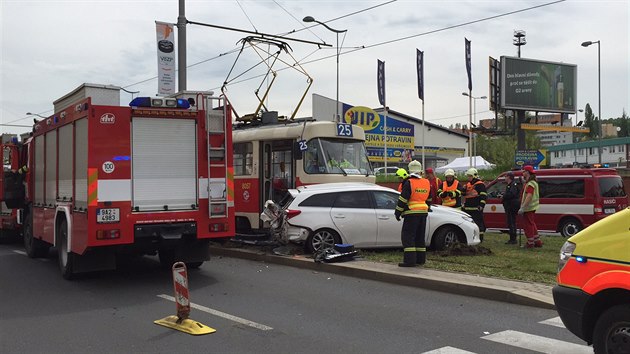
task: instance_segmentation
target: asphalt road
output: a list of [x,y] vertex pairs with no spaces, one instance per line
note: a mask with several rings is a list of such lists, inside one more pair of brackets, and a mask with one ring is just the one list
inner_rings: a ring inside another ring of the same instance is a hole
[[559,324],[555,311],[496,302],[282,266],[229,258],[215,258],[189,274],[191,301],[197,308],[192,309],[191,318],[216,329],[216,333],[203,336],[193,336],[156,325],[153,321],[175,313],[170,272],[161,270],[155,256],[129,259],[116,271],[87,275],[73,281],[62,280],[54,254],[43,260],[28,259],[19,244],[1,244],[0,250],[0,343],[3,353],[131,353],[147,352],[154,353],[256,352],[342,353],[445,353],[533,353],[528,348],[547,353],[593,352]]

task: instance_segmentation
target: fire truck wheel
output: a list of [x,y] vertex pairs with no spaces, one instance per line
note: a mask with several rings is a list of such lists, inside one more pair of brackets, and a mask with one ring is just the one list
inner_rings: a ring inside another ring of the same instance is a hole
[[171,268],[175,262],[175,250],[173,249],[160,249],[158,253],[160,264],[164,269],[171,269]]
[[622,304],[610,308],[601,314],[596,323],[593,333],[593,349],[596,354],[603,353],[626,353],[630,352],[630,304]]
[[27,254],[30,258],[38,258],[47,256],[49,248],[48,244],[41,241],[33,237],[32,220],[31,214],[26,216],[23,227],[23,238],[25,250]]
[[68,238],[68,231],[67,222],[64,218],[58,227],[57,237],[58,237],[57,241],[58,259],[60,270],[64,279],[72,279],[73,275],[74,253],[69,251]]
[[314,254],[321,249],[333,248],[336,243],[341,243],[341,239],[337,232],[331,229],[321,229],[312,233],[308,238],[306,242],[306,250]]

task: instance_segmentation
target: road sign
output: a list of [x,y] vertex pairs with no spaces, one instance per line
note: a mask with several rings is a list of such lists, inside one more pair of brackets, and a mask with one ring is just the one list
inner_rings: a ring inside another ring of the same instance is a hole
[[515,165],[520,166],[529,165],[533,166],[537,166],[542,163],[545,159],[545,154],[538,150],[517,150],[515,154]]

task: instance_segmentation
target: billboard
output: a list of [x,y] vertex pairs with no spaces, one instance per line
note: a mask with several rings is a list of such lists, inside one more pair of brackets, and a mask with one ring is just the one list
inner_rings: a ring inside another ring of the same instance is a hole
[[577,73],[577,66],[572,64],[558,63],[529,59],[501,56],[501,108],[506,109],[524,110],[545,112],[576,113]]
[[[385,125],[384,116],[367,107],[343,104],[343,123],[350,123],[362,127],[365,132],[365,145],[370,161],[375,162],[384,162],[384,158],[385,136],[384,132]],[[395,119],[391,117],[387,117],[387,163],[406,163],[411,161],[414,149],[414,125]]]

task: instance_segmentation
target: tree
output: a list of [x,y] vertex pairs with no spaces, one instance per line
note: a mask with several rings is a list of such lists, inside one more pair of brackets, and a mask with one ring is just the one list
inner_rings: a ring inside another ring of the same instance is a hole
[[[513,136],[504,136],[491,138],[481,135],[477,135],[477,148],[478,154],[490,162],[497,165],[497,169],[501,171],[509,170],[514,167],[515,154],[517,147],[517,143]],[[528,149],[536,150],[541,147],[540,140],[534,132],[526,132],[526,142]]]
[[586,135],[589,137],[594,140],[597,137],[599,130],[596,119],[590,106],[591,105],[587,103],[585,109],[585,115],[584,122],[583,126],[589,128],[590,132]]
[[620,129],[618,133],[618,137],[626,137],[630,136],[630,119],[627,115],[625,109],[624,109],[621,117],[620,117],[617,125]]

